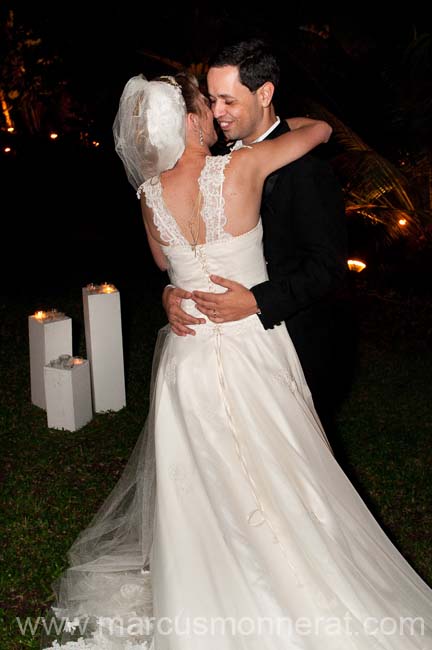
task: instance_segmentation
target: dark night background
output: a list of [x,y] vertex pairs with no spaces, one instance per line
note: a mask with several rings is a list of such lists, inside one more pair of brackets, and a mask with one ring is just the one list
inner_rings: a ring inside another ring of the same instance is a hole
[[[19,270],[24,272],[30,285],[109,281],[132,282],[156,276],[147,248],[138,204],[114,150],[111,129],[121,91],[129,76],[142,72],[150,78],[157,74],[175,72],[166,58],[188,65],[204,62],[222,43],[253,35],[263,35],[272,42],[282,64],[282,81],[278,101],[280,116],[304,113],[312,100],[324,106],[381,153],[397,159],[404,147],[431,141],[430,118],[410,107],[400,118],[397,104],[408,83],[401,64],[414,35],[430,32],[430,20],[412,5],[381,17],[360,6],[338,13],[323,9],[289,7],[289,18],[282,18],[277,9],[248,11],[235,5],[213,9],[190,1],[177,6],[122,3],[112,9],[93,4],[14,3],[2,9],[2,20],[12,8],[15,22],[41,39],[40,51],[48,58],[56,57],[48,76],[53,87],[61,83],[67,92],[69,116],[61,121],[55,112],[46,111],[39,133],[25,134],[18,128],[13,138],[14,156],[2,156],[4,247],[3,262],[12,287]],[[376,231],[358,228],[352,219],[351,254],[371,255],[376,248]],[[84,145],[78,136],[84,132],[101,143],[97,149]],[[52,127],[61,133],[57,142],[48,141],[47,134]],[[160,62],[148,53],[164,58]]]

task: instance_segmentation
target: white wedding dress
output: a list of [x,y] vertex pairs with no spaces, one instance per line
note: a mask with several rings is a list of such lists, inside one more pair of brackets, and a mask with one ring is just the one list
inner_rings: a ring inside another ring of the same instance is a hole
[[[178,337],[165,328],[161,331],[155,358],[151,406],[146,426],[120,482],[93,521],[70,550],[71,567],[60,580],[56,614],[71,633],[62,635],[60,648],[190,650],[432,650],[432,592],[388,539],[334,458],[319,421],[295,351],[284,324],[265,331],[257,315],[239,322],[196,326],[196,336]],[[212,273],[233,279],[249,287],[267,279],[260,222],[250,231],[236,238],[227,233],[222,188],[227,156],[207,158],[200,180],[204,201],[202,216],[206,226],[206,243],[192,250],[164,205],[159,178],[142,185],[162,239],[170,244],[162,247],[169,261],[171,282],[186,289],[222,290],[208,279]],[[184,301],[184,308],[198,316],[191,301]]]

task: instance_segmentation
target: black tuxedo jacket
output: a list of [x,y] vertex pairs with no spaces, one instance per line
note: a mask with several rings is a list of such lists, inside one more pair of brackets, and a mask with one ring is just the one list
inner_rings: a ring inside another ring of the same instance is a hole
[[[264,250],[270,280],[252,288],[254,294],[262,313],[261,320],[266,329],[284,320],[288,324],[304,311],[313,308],[319,309],[323,300],[332,299],[344,287],[347,276],[347,240],[344,205],[342,190],[330,163],[308,154],[271,174],[265,182],[261,207],[261,214],[264,230]],[[284,121],[268,137],[273,138],[289,130]]]
[[[308,154],[275,172],[266,179],[261,208],[264,233],[264,252],[268,267],[269,280],[251,288],[261,312],[260,318],[266,330],[284,320],[297,352],[321,419],[326,420],[325,412],[336,400],[347,380],[348,362],[350,358],[352,315],[347,293],[348,268],[347,263],[347,229],[342,190],[330,163],[312,154]],[[273,138],[290,129],[284,120],[268,137]]]

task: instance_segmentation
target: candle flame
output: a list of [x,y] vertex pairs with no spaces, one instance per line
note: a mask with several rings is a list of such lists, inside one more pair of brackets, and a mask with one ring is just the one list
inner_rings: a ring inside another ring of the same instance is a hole
[[100,288],[103,293],[112,293],[116,291],[116,289],[114,285],[106,283],[103,283]]
[[39,310],[34,313],[33,316],[35,318],[39,321],[50,322],[48,321],[58,320],[64,318],[64,313],[57,310],[53,308],[47,311]]
[[106,282],[99,285],[93,283],[87,284],[86,288],[88,292],[93,293],[103,293],[108,294],[113,293],[117,291],[117,289],[114,284],[111,284]]
[[350,259],[346,261],[350,270],[351,271],[360,272],[366,268],[366,264],[362,261],[353,259]]
[[402,227],[407,225],[407,220],[404,218],[400,218],[398,222],[401,227],[402,225]]

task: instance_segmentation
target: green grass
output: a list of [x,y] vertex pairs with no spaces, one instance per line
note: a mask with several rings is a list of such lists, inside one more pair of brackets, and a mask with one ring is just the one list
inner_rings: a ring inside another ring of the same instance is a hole
[[432,526],[432,489],[430,481],[432,426],[431,384],[432,370],[432,301],[422,298],[384,297],[369,295],[358,298],[361,311],[360,346],[360,361],[355,383],[349,398],[344,404],[339,415],[338,428],[345,452],[344,467],[375,516],[404,555],[428,583],[432,584],[431,550]]
[[[142,294],[137,290],[122,291],[122,305],[127,383],[127,407],[118,413],[98,415],[84,428],[74,433],[47,429],[45,412],[30,404],[27,316],[39,308],[57,307],[72,317],[75,336],[74,354],[85,354],[80,290],[72,290],[61,296],[22,296],[20,300],[4,298],[0,307],[0,329],[5,344],[0,354],[2,394],[0,404],[0,422],[2,434],[3,496],[0,515],[3,534],[0,548],[2,567],[0,581],[2,626],[0,632],[0,649],[40,648],[38,638],[30,633],[21,636],[15,617],[42,617],[51,601],[51,584],[66,566],[65,554],[78,533],[89,521],[120,475],[143,425],[148,405],[147,398],[152,352],[157,330],[165,321],[159,302],[159,290]],[[344,468],[383,527],[418,572],[431,584],[432,488],[427,476],[432,460],[431,444],[432,418],[430,403],[432,305],[424,299],[370,296],[361,293],[358,297],[360,321],[360,362],[354,386],[340,413],[337,434],[344,450]]]

